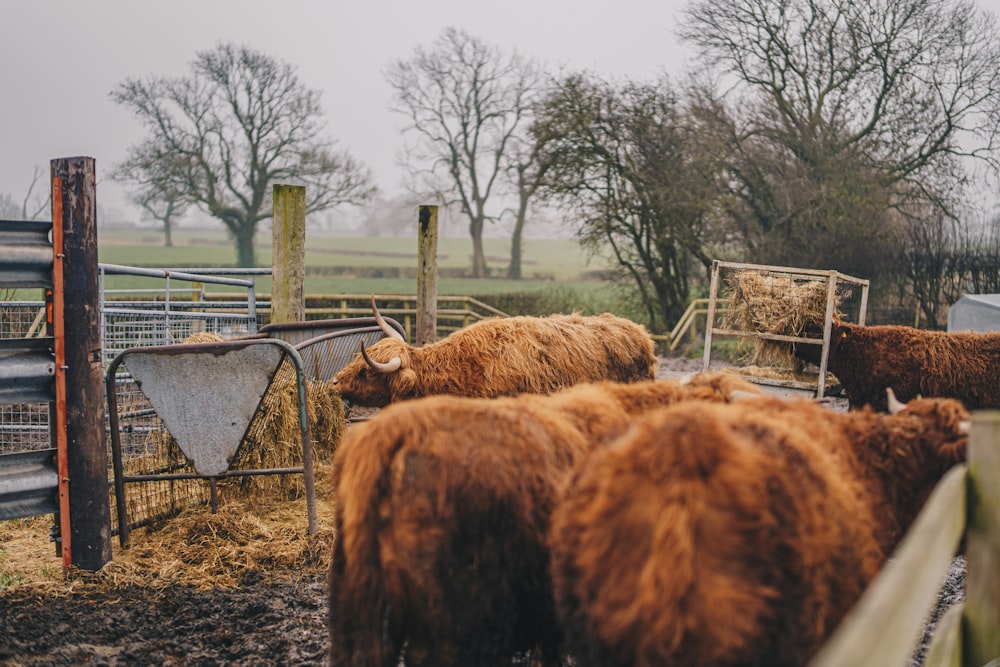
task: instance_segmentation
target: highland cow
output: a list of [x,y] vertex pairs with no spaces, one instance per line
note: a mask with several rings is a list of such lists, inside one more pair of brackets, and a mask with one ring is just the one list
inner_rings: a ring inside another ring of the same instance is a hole
[[762,398],[731,405],[695,403],[665,408],[640,416],[631,432],[582,458],[551,517],[550,544],[554,593],[568,651],[580,667],[602,667],[668,665],[673,667],[802,666],[810,659],[862,594],[945,471],[965,457],[969,414],[956,400],[920,398],[894,416],[863,410],[838,414],[812,402]]
[[334,381],[343,398],[359,406],[382,407],[397,401],[439,394],[486,398],[527,393],[547,393],[582,382],[606,380],[629,382],[655,378],[657,363],[654,343],[644,326],[607,313],[599,316],[557,315],[546,317],[514,317],[483,320],[455,332],[440,341],[421,347],[409,346],[396,330],[388,326],[378,312],[373,298],[371,308],[387,336],[367,348],[362,343],[360,355],[337,373]]
[[733,376],[706,373],[683,383],[664,381],[582,384],[547,396],[525,395],[513,398],[481,399],[436,396],[390,405],[369,421],[350,428],[334,457],[336,539],[329,580],[331,658],[334,665],[394,667],[402,656],[408,665],[509,665],[513,656],[533,651],[543,664],[557,665],[560,635],[556,622],[548,570],[547,529],[565,475],[582,455],[602,441],[624,432],[637,413],[682,400],[720,401],[759,393],[756,387]]
[[[865,326],[835,320],[831,333],[827,368],[841,383],[853,409],[868,405],[881,412],[887,411],[886,389],[891,388],[900,400],[907,401],[917,397],[945,397],[960,400],[968,410],[1000,408],[1000,333],[954,332],[927,331],[904,326]],[[819,364],[821,347],[817,345],[796,345],[795,355],[809,363]]]

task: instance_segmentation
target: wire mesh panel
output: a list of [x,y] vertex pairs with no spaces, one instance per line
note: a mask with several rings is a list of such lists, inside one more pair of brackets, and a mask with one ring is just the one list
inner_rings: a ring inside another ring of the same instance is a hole
[[0,303],[0,338],[15,338],[38,337],[45,335],[45,306],[43,301],[26,301],[4,300]]
[[[257,332],[257,306],[253,280],[216,275],[209,268],[200,273],[175,269],[151,269],[105,264],[100,264],[102,339],[105,368],[121,353],[128,348],[180,343],[195,333],[212,332],[227,338],[248,336]],[[243,297],[236,293],[231,301],[205,301],[203,290],[192,286],[210,284],[246,290]],[[108,288],[109,275],[128,281],[134,286],[112,290]],[[260,273],[251,269],[247,273]],[[226,270],[229,275],[236,270]]]
[[[7,454],[46,449],[51,447],[48,422],[48,403],[0,405],[0,454]],[[2,300],[0,304],[0,339],[12,339],[35,338],[44,336],[46,332],[45,315],[45,305],[43,301],[21,300]]]
[[0,454],[8,454],[46,449],[51,447],[49,428],[49,418],[48,403],[41,404],[24,404],[0,405]]
[[181,343],[194,334],[209,332],[218,334],[224,338],[244,337],[256,333],[256,317],[249,318],[246,303],[234,303],[227,307],[214,305],[209,313],[203,304],[171,304],[166,308],[163,303],[140,304],[135,302],[106,302],[102,312],[104,341],[103,345],[105,364],[109,363],[119,354],[128,348]]

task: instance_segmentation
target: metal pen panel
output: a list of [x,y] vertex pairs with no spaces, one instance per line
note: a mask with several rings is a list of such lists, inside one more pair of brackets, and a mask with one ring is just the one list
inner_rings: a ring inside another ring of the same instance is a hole
[[54,388],[55,364],[52,349],[52,339],[47,338],[39,339],[0,339],[0,404],[8,405],[47,402],[52,400]]
[[55,448],[37,451],[23,452],[14,454],[0,455],[0,520],[9,520],[57,512],[58,505],[54,491],[58,484]]
[[48,221],[14,221],[0,220],[0,248],[4,249],[0,256],[0,285],[12,288],[38,287],[43,288],[52,287],[53,281],[52,265],[53,261],[53,251],[50,236],[53,225]]

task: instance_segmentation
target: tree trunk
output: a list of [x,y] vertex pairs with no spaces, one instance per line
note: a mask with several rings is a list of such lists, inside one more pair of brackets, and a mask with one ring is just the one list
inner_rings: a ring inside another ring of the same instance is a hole
[[234,233],[234,237],[236,248],[237,267],[242,268],[251,268],[255,266],[254,234],[255,230],[255,224],[247,222],[243,222]]
[[525,223],[527,212],[527,199],[522,190],[522,195],[520,199],[511,241],[511,246],[510,263],[508,269],[508,278],[514,280],[519,280],[522,278],[523,228]]
[[475,217],[470,222],[470,234],[472,239],[473,249],[473,274],[475,278],[484,278],[488,277],[488,272],[486,260],[484,252],[482,235],[484,224],[482,217]]
[[165,238],[165,247],[172,247],[172,221],[176,208],[174,200],[171,199],[167,204],[167,207],[162,221]]
[[511,242],[511,248],[510,263],[508,269],[508,278],[514,280],[520,280],[522,277],[522,222],[517,222],[515,226]]

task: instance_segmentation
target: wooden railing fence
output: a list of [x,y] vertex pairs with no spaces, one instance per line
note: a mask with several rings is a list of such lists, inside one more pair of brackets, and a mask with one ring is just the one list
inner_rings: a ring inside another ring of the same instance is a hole
[[[476,321],[493,317],[507,317],[508,314],[470,296],[438,296],[436,314],[438,337],[442,337],[453,331],[464,327]],[[306,294],[305,316],[307,320],[371,316],[371,293],[345,294]],[[414,342],[417,316],[417,295],[395,294],[376,294],[374,296],[380,313],[395,319],[403,325],[409,341]],[[263,294],[258,296],[263,303],[258,310],[267,315],[269,295]],[[205,294],[204,298],[208,300],[226,295]]]
[[967,464],[954,467],[938,485],[891,559],[809,667],[903,667],[914,651],[926,621],[935,604],[940,587],[964,538],[966,562],[965,602],[950,609],[938,622],[923,667],[1000,667],[1000,411],[974,412]]

